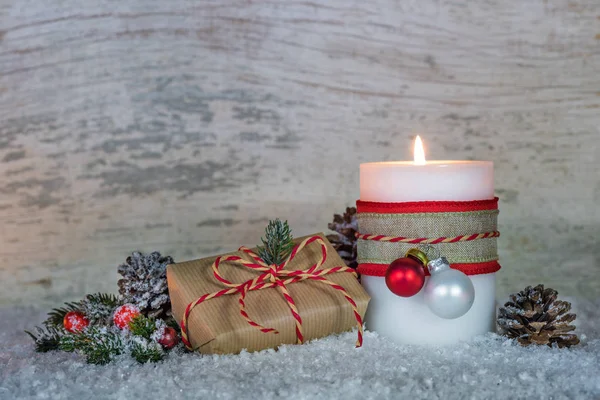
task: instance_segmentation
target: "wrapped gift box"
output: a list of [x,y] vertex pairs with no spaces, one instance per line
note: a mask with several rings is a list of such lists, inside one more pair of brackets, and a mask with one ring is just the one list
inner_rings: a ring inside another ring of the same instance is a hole
[[[297,344],[296,322],[284,297],[278,287],[272,287],[248,292],[244,300],[248,316],[264,327],[274,328],[278,333],[269,332],[265,333],[250,324],[240,313],[239,294],[235,293],[209,299],[194,307],[187,320],[188,339],[193,349],[205,354],[216,354],[237,353],[244,349],[254,351],[276,347],[280,344]],[[308,279],[286,285],[302,319],[302,330],[305,341],[350,330],[358,325],[352,305],[340,291],[320,281]],[[168,267],[167,276],[174,317],[181,322],[187,306],[205,294],[217,292],[227,287],[215,277],[212,267],[218,256],[174,264]],[[337,272],[322,276],[345,289],[355,303],[358,312],[363,318],[370,298],[352,272]],[[300,250],[286,267],[287,270],[305,270],[317,263],[322,256],[321,246],[314,242]],[[256,278],[261,273],[234,262],[221,262],[219,269],[221,276],[230,282],[239,284]],[[346,265],[323,235],[317,234],[327,247],[326,259],[318,271]],[[227,253],[245,260],[253,261],[250,255],[242,251]],[[295,239],[296,246],[308,237]]]

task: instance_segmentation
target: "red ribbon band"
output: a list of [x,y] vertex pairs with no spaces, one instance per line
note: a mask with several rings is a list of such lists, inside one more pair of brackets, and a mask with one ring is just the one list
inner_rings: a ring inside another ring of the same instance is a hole
[[[498,261],[488,261],[490,262],[474,263],[459,263],[451,264],[451,269],[456,269],[468,275],[473,275],[493,273],[501,269],[501,267]],[[375,276],[385,276],[389,264],[362,263],[358,265],[357,271],[362,275]],[[427,268],[425,268],[425,275],[429,276],[430,274]]]
[[494,210],[498,209],[498,196],[493,199],[469,201],[434,201],[412,202],[387,203],[381,202],[372,202],[357,200],[357,213],[372,213],[395,214],[430,213],[453,212],[466,212],[490,210]]

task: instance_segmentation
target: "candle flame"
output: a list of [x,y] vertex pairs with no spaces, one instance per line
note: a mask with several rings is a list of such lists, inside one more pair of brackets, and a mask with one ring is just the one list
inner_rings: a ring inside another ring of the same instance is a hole
[[414,149],[414,164],[417,165],[425,165],[426,163],[425,155],[423,145],[421,138],[417,135],[415,142]]

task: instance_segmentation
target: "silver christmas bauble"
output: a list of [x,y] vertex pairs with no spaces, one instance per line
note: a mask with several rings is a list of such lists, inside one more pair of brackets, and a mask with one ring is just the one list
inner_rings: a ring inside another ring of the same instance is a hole
[[443,257],[428,262],[428,268],[431,275],[424,289],[424,299],[426,304],[434,314],[442,318],[449,319],[454,319],[460,317],[469,311],[474,301],[475,293],[474,287],[469,277],[460,271],[451,269],[447,260]]

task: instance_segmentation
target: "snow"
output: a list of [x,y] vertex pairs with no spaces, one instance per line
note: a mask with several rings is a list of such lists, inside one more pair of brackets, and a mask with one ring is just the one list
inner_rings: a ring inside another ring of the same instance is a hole
[[164,336],[166,325],[164,321],[162,320],[157,319],[155,322],[156,329],[152,335],[151,335],[150,339],[155,342],[159,342],[160,339]]
[[0,399],[131,399],[136,398],[159,399],[227,399],[231,398],[270,399],[275,398],[298,399],[384,399],[388,398],[435,399],[507,399],[526,398],[581,399],[600,398],[600,299],[594,301],[567,299],[574,302],[574,310],[578,315],[576,322],[582,343],[570,349],[560,349],[545,347],[522,347],[513,341],[493,334],[476,337],[472,341],[441,348],[396,345],[372,332],[365,332],[364,348],[354,349],[355,333],[347,333],[318,340],[302,346],[284,346],[279,349],[233,356],[203,356],[172,351],[162,363],[140,365],[127,356],[108,366],[89,366],[77,355],[59,352],[40,354],[34,352],[32,340],[23,333],[23,329],[31,329],[45,318],[45,311],[29,308],[0,308]]

